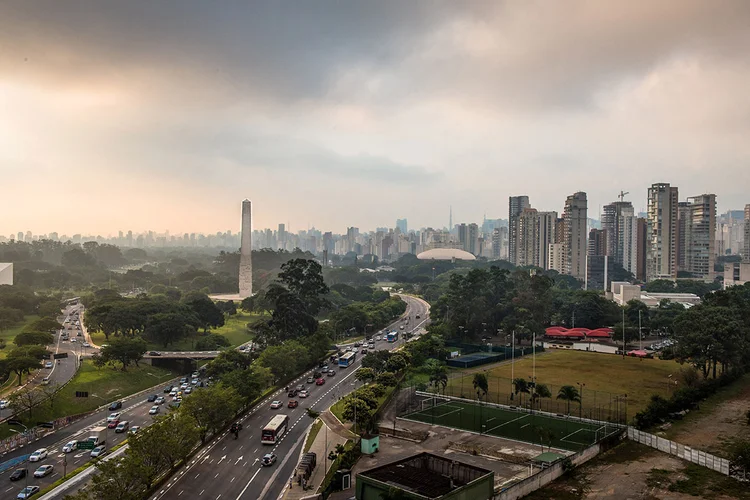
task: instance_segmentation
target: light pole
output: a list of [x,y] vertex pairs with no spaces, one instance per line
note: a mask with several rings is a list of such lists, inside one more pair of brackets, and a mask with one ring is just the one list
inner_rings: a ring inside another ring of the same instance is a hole
[[577,384],[579,387],[579,418],[582,418],[582,407],[583,391],[584,386],[585,388],[585,383],[582,383],[578,382]]
[[[28,458],[24,461],[25,467],[25,469],[26,473],[24,477],[25,479],[25,487],[28,488],[28,477],[29,473],[28,462]],[[18,425],[24,428],[24,436],[28,431],[28,427],[23,424],[19,421],[16,420],[13,424],[14,425]],[[16,433],[21,434],[19,431],[12,429],[9,428],[10,431]]]

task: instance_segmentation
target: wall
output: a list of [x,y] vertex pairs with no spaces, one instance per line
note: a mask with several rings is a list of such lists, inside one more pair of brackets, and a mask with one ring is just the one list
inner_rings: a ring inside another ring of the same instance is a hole
[[727,459],[720,458],[710,454],[648,433],[640,431],[632,427],[628,427],[627,435],[629,439],[691,462],[708,468],[726,475],[730,475],[730,463]]

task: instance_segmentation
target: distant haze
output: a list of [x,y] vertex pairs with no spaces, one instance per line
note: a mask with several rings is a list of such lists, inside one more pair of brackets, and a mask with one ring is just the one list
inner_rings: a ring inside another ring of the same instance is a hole
[[667,181],[680,188],[680,199],[706,192],[717,193],[720,211],[750,204],[750,2],[694,0],[465,2],[449,1],[289,2],[7,0],[0,3],[0,172],[4,189],[0,202],[0,235],[18,231],[105,234],[127,229],[213,232],[240,228],[241,199],[253,200],[255,228],[290,222],[292,231],[312,226],[341,233],[351,224],[366,229],[395,225],[396,217],[408,217],[410,228],[448,225],[448,206],[453,205],[453,222],[480,221],[483,215],[506,218],[508,195],[528,194],[535,208],[561,211],[566,194],[586,190],[592,218],[623,189],[638,211],[644,208],[648,184]]

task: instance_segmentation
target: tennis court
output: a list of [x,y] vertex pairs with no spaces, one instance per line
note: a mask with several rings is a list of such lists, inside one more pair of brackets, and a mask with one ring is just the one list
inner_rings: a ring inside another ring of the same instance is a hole
[[576,419],[562,418],[540,413],[501,407],[442,398],[425,398],[421,403],[421,409],[403,416],[404,419],[459,429],[526,442],[572,451],[578,451],[595,443],[612,433],[618,431],[618,427],[606,422],[580,421]]

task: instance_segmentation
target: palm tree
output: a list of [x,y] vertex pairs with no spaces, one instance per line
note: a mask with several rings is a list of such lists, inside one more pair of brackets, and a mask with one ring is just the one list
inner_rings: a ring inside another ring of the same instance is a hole
[[[523,378],[517,378],[512,381],[514,388],[514,392],[517,397],[519,394],[528,393],[530,392],[529,387],[528,381]],[[522,407],[522,400],[520,400],[519,403]]]
[[556,398],[562,400],[567,401],[567,414],[570,415],[570,402],[576,402],[581,403],[581,398],[578,389],[574,386],[570,385],[566,385],[561,387]]
[[488,392],[488,381],[486,375],[483,373],[475,373],[473,380],[473,386],[477,393],[478,399],[482,396],[486,396]]
[[445,393],[445,389],[447,385],[448,381],[448,377],[447,372],[444,366],[437,366],[431,374],[429,380],[436,392],[439,392],[439,388],[442,388],[443,393]]
[[536,384],[533,392],[532,397],[533,401],[539,400],[539,405],[541,409],[541,403],[540,398],[548,398],[552,397],[551,392],[546,384]]

